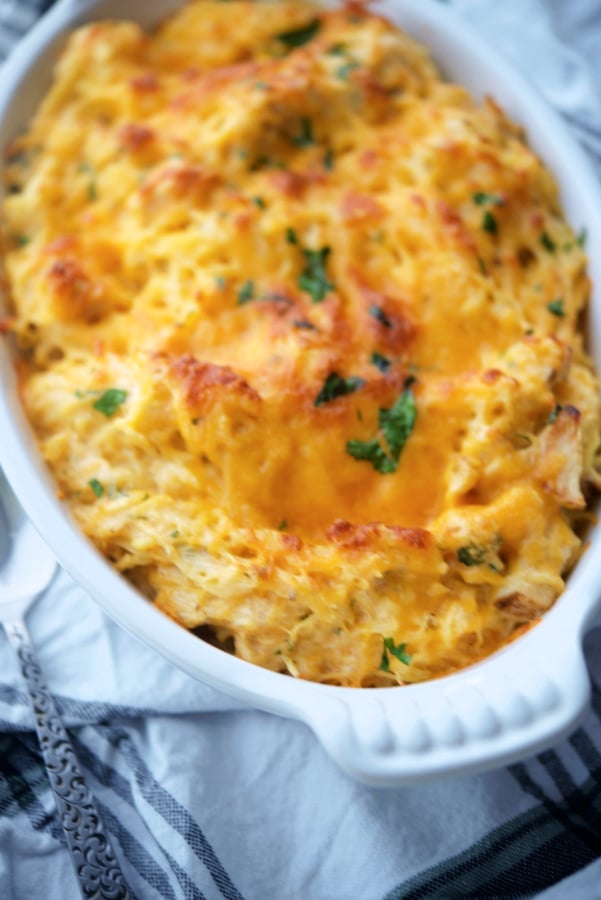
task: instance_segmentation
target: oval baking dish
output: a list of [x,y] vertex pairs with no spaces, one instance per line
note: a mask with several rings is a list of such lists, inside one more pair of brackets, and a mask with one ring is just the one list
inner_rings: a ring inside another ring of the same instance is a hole
[[[504,763],[533,752],[569,731],[587,706],[589,683],[581,647],[582,636],[597,608],[599,595],[598,528],[591,529],[588,549],[570,577],[566,590],[541,623],[488,659],[456,674],[423,684],[379,690],[343,688],[297,680],[257,667],[204,643],[166,617],[125,582],[91,546],[55,498],[55,490],[36,450],[34,438],[21,410],[8,342],[3,342],[0,351],[3,390],[0,395],[0,461],[28,513],[65,568],[123,626],[194,677],[268,711],[296,718],[308,724],[334,759],[351,775],[373,784],[394,784],[460,771],[472,771]],[[601,191],[588,161],[535,92],[436,3],[413,0],[388,0],[377,7],[411,35],[428,46],[444,74],[467,87],[475,96],[492,95],[515,121],[527,127],[529,142],[558,180],[565,215],[575,230],[586,228],[592,246],[601,238]],[[129,18],[149,27],[182,5],[174,0],[153,0],[142,7],[131,0],[61,0],[24,40],[4,69],[0,89],[0,144],[4,147],[25,125],[48,86],[50,72],[66,32],[81,23],[101,18]],[[589,316],[590,350],[601,370],[601,345],[599,341],[599,299],[596,295]],[[599,262],[592,258],[588,266],[594,285],[600,281]]]

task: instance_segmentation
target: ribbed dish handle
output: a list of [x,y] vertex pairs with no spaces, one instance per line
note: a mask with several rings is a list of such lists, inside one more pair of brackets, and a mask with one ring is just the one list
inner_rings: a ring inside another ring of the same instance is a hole
[[586,710],[590,699],[590,681],[579,636],[574,635],[558,644],[560,654],[549,653],[549,637],[539,625],[540,635],[526,636],[484,663],[444,679],[409,687],[347,691],[325,694],[321,703],[315,703],[301,714],[335,762],[352,777],[372,785],[395,786],[456,773],[467,774],[510,763],[538,752],[570,733]]

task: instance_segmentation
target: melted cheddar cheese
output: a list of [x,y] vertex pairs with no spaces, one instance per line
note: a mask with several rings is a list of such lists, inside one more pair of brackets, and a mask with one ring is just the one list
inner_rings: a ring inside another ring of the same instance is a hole
[[108,559],[169,616],[254,663],[303,678],[357,687],[416,682],[452,671],[486,656],[535,622],[562,592],[565,575],[578,557],[590,488],[599,486],[600,415],[597,383],[578,326],[590,292],[583,246],[563,217],[554,180],[495,102],[476,103],[462,87],[443,81],[424,47],[357,3],[328,12],[300,0],[265,3],[196,0],[148,35],[130,22],[100,22],[75,31],[58,62],[52,86],[27,131],[7,149],[3,217],[5,272],[15,316],[5,324],[18,340],[23,401],[45,459],[77,521]]

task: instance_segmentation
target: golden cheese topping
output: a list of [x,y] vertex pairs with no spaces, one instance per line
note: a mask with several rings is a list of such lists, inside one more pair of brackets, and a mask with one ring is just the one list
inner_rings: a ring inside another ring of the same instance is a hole
[[600,415],[597,383],[578,328],[589,293],[583,242],[563,219],[553,178],[494,100],[478,105],[462,87],[444,82],[424,47],[357,3],[329,12],[299,0],[265,3],[196,0],[148,35],[130,22],[101,22],[76,30],[59,60],[51,88],[27,131],[7,149],[3,213],[6,278],[15,314],[5,325],[18,339],[23,400],[44,456],[80,526],[110,560],[168,615],[249,661],[306,679],[357,687],[416,682],[452,671],[484,657],[534,623],[557,597],[579,553],[590,488],[599,486]]

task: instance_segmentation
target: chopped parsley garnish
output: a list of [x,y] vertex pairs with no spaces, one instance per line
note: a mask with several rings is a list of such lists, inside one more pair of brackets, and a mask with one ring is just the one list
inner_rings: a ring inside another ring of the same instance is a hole
[[370,360],[371,364],[375,365],[383,373],[387,372],[391,365],[391,360],[374,350],[371,355]]
[[482,219],[482,226],[483,230],[493,235],[496,235],[498,231],[497,221],[493,214],[488,209],[484,211]]
[[396,658],[405,665],[409,665],[413,656],[406,653],[406,643],[401,643],[396,646],[392,637],[383,638],[383,647],[381,661],[379,667],[381,671],[390,672],[390,663],[389,654]]
[[12,236],[13,240],[18,247],[22,248],[26,246],[31,242],[31,238],[25,234],[16,234]]
[[496,555],[502,546],[503,540],[501,536],[497,535],[492,541],[489,547],[476,544],[472,542],[457,549],[456,553],[458,561],[467,567],[485,565],[494,572],[501,572],[503,567],[503,562]]
[[459,562],[466,566],[480,565],[484,562],[487,551],[486,548],[470,543],[469,545],[458,548],[457,555]]
[[305,268],[299,277],[298,281],[298,285],[301,290],[311,295],[313,302],[315,303],[323,301],[328,292],[334,289],[334,284],[328,279],[326,271],[326,264],[331,251],[330,247],[326,246],[319,250],[303,249],[306,262]]
[[473,201],[478,205],[495,205],[500,206],[504,204],[504,200],[501,196],[484,192],[477,192],[473,194]]
[[286,238],[289,244],[296,245],[298,241],[296,233],[294,229],[289,227],[286,232]]
[[336,71],[336,77],[342,80],[346,80],[351,72],[360,67],[358,63],[350,61],[340,66]]
[[300,129],[297,135],[292,138],[292,141],[297,147],[302,148],[314,145],[315,141],[313,134],[311,119],[303,117],[300,122]]
[[306,25],[298,28],[283,32],[276,36],[278,41],[282,43],[290,50],[304,45],[314,38],[320,29],[320,23],[318,19],[314,19]]
[[253,203],[260,209],[265,209],[266,205],[264,200],[261,196],[257,196],[252,198]]
[[334,158],[332,150],[328,149],[325,153],[323,159],[323,165],[326,170],[331,171],[334,165]]
[[587,237],[587,229],[583,228],[578,235],[576,239],[577,246],[583,247],[585,246]]
[[532,446],[532,438],[528,434],[515,432],[515,438],[520,441],[521,441],[528,446]]
[[226,288],[227,282],[225,277],[221,275],[217,276],[216,275],[215,282],[216,286],[218,290],[222,291]]
[[316,407],[329,402],[339,397],[345,396],[354,392],[364,385],[364,379],[354,376],[347,378],[341,376],[335,372],[330,372],[326,378],[323,387],[315,399],[314,406]]
[[173,539],[177,539],[180,535],[180,534],[179,530],[175,529],[176,530],[171,531],[169,536]]
[[479,256],[478,255],[477,259],[479,267],[481,272],[483,276],[488,276],[488,271],[485,263],[483,259]]
[[549,416],[547,423],[549,425],[553,424],[557,419],[563,408],[562,405],[557,404],[552,411]]
[[254,161],[249,167],[252,172],[260,170],[264,168],[272,168],[280,170],[285,169],[285,163],[272,157],[265,156],[261,156]]
[[417,412],[413,393],[411,389],[414,379],[407,379],[404,391],[397,399],[391,409],[379,409],[379,425],[385,436],[393,459],[397,462],[408,438],[412,431],[416,420]]
[[277,528],[280,532],[286,530],[288,524],[286,519],[284,519],[278,524]]
[[547,308],[549,312],[556,316],[561,318],[565,317],[565,311],[563,305],[563,298],[558,298],[553,301],[547,304]]
[[413,394],[411,389],[414,379],[410,378],[406,381],[405,389],[390,409],[379,409],[379,429],[382,433],[388,447],[388,454],[382,446],[378,438],[374,438],[369,441],[351,440],[346,443],[346,451],[357,460],[370,461],[374,469],[383,474],[389,474],[396,471],[401,452],[414,427],[417,416],[417,411]]
[[100,481],[94,478],[88,482],[88,483],[94,494],[98,498],[102,497],[104,493],[104,488]]
[[343,42],[338,42],[330,47],[327,51],[327,55],[338,56],[344,56],[348,48],[347,44]]
[[360,461],[370,461],[374,469],[382,474],[389,474],[396,471],[397,465],[393,460],[388,457],[386,453],[382,448],[378,440],[375,438],[369,441],[353,440],[349,440],[346,445],[346,451],[354,458]]
[[93,408],[105,415],[107,417],[112,417],[122,404],[125,402],[127,395],[126,391],[116,388],[110,388],[101,394],[101,396],[92,404]]
[[89,178],[88,183],[88,199],[93,202],[97,201],[98,194],[96,182],[96,176],[94,168],[88,163],[82,162],[79,167],[80,172],[88,174]]
[[369,309],[369,315],[376,319],[382,325],[387,328],[392,328],[392,323],[391,321],[384,311],[381,306],[377,305],[372,305]]
[[238,291],[238,305],[243,305],[254,299],[254,282],[251,280],[247,280],[240,288]]
[[540,237],[541,243],[546,250],[551,253],[555,253],[556,249],[556,245],[555,243],[546,231],[543,231]]

